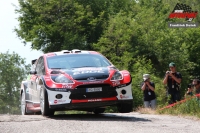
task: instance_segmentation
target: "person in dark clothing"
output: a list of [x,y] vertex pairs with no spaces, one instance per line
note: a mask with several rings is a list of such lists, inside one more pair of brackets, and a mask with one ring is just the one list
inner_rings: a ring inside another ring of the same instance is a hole
[[143,90],[144,102],[144,107],[147,108],[156,109],[156,96],[154,90],[155,92],[155,84],[152,82],[150,82],[150,75],[148,74],[144,74],[143,76],[143,80],[144,80],[141,86],[141,90]]
[[[191,86],[189,87],[188,88],[188,89],[186,93],[186,95],[194,96],[195,95],[200,94],[200,80],[198,79],[193,79],[192,84],[188,84]],[[200,96],[198,96],[197,97],[200,101]]]
[[180,101],[180,85],[182,78],[182,77],[181,73],[176,71],[176,68],[175,63],[171,62],[169,65],[170,71],[166,71],[166,72],[163,82],[165,84],[167,84],[168,92],[167,90],[167,95],[171,97],[170,98],[169,104],[176,103],[174,102]]

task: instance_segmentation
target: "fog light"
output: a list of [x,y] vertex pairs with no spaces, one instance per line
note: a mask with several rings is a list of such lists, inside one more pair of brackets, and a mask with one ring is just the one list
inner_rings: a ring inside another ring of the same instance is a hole
[[55,96],[57,99],[61,99],[63,97],[62,94],[58,94]]
[[121,92],[123,95],[126,94],[126,90],[122,90]]

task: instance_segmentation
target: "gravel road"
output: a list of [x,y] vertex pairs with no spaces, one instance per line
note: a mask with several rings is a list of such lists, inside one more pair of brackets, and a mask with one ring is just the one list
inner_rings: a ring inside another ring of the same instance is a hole
[[26,116],[16,115],[0,115],[0,133],[134,133],[146,133],[144,132],[151,133],[191,133],[200,132],[200,120],[196,119],[186,118],[176,116],[160,115],[145,114],[141,114],[137,112],[133,112],[129,113],[107,113],[98,115],[92,114],[77,114],[57,115],[50,117],[44,117],[40,115],[30,115]]

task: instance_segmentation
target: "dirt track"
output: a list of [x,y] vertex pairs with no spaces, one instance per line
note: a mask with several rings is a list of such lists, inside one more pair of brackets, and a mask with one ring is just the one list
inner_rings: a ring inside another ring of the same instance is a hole
[[159,115],[142,114],[135,112],[127,113],[123,114],[119,113],[108,113],[99,115],[89,114],[81,114],[61,115],[57,115],[49,118],[38,115],[20,116],[22,115],[0,115],[0,133],[134,133],[156,133],[154,132],[163,133],[189,133],[200,132],[200,120],[180,117],[175,116]]

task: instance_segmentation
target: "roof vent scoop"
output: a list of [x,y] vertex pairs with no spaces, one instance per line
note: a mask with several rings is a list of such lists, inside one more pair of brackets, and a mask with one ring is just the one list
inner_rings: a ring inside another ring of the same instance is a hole
[[70,53],[70,51],[68,50],[63,50],[60,52],[66,53]]
[[77,49],[74,49],[73,48],[72,53],[81,53],[81,50]]

